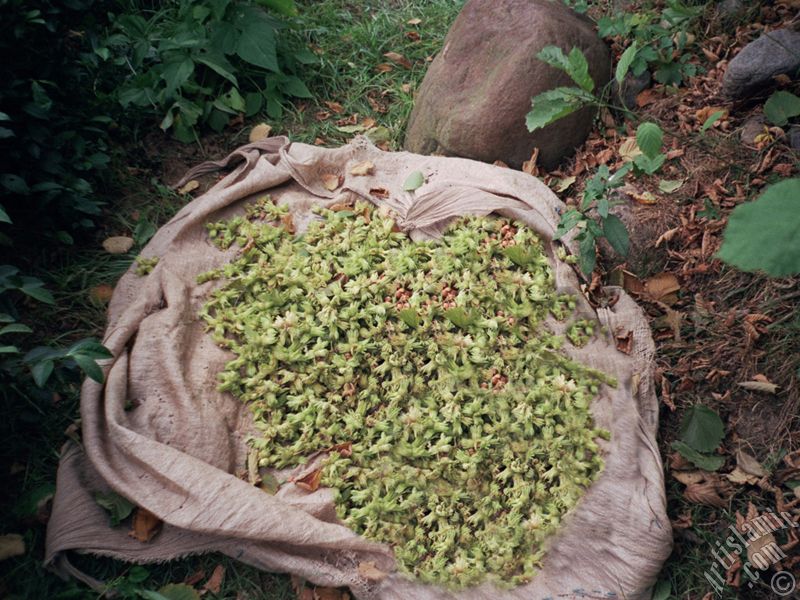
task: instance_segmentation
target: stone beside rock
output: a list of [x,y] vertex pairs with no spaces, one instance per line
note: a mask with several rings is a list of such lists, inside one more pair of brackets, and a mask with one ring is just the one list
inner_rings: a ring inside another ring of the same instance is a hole
[[730,62],[723,78],[722,93],[733,99],[747,98],[773,82],[773,76],[785,74],[795,79],[800,71],[800,32],[787,29],[781,29],[765,33],[761,37],[746,45]]
[[581,48],[587,59],[598,90],[611,79],[611,62],[609,50],[596,34],[591,22],[559,3],[546,0],[471,0],[465,6],[446,37],[443,48],[432,63],[418,93],[408,127],[405,146],[410,151],[423,154],[438,154],[470,158],[490,163],[499,160],[518,169],[535,148],[539,148],[539,164],[550,170],[587,139],[595,112],[587,107],[534,133],[527,132],[525,117],[531,109],[531,98],[554,87],[575,85],[567,75],[537,59],[536,55],[544,46],[557,45],[567,53],[574,47]]

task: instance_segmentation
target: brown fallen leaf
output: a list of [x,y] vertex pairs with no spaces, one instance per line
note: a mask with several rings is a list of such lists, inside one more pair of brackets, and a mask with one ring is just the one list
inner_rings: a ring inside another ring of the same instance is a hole
[[0,535],[0,561],[16,556],[19,556],[25,554],[26,550],[24,539],[22,535],[16,534],[7,534],[3,535]]
[[286,232],[290,234],[294,234],[296,230],[293,220],[292,214],[285,214],[279,219]]
[[683,493],[684,498],[693,503],[702,504],[721,508],[727,506],[729,497],[732,491],[729,483],[722,480],[717,474],[709,474],[702,482],[692,483],[687,486]]
[[422,20],[419,18],[412,18],[407,21],[407,25],[417,26],[421,24]]
[[359,563],[357,570],[361,576],[369,581],[379,581],[385,578],[387,574],[381,570],[371,561],[366,561]]
[[615,332],[616,348],[625,354],[630,355],[632,351],[633,339],[633,332],[624,328],[618,328]]
[[706,474],[702,471],[696,470],[698,471],[672,471],[673,478],[686,486],[702,482],[706,479]]
[[249,135],[249,140],[251,143],[259,141],[266,138],[270,135],[272,128],[271,126],[265,123],[260,123],[252,128]]
[[262,481],[259,474],[259,459],[257,450],[250,448],[248,452],[247,461],[248,480],[251,485],[256,486]]
[[332,101],[324,101],[324,103],[333,113],[340,114],[344,112],[344,108],[342,104]]
[[654,300],[660,300],[666,296],[680,290],[681,286],[676,276],[670,273],[664,272],[647,279],[644,283],[644,292]]
[[375,127],[377,124],[376,120],[370,117],[366,117],[361,121],[361,125],[366,129],[370,129]]
[[204,569],[201,569],[196,571],[184,579],[183,583],[190,586],[194,586],[206,577],[206,573]]
[[313,590],[305,585],[305,580],[300,577],[295,575],[291,575],[290,580],[291,586],[297,597],[297,600],[315,600],[314,597]]
[[775,384],[767,381],[762,381],[755,380],[751,381],[739,382],[738,385],[743,388],[751,391],[755,391],[770,394],[776,394],[779,387]]
[[314,599],[317,600],[349,600],[350,596],[346,591],[331,587],[322,587],[318,586],[313,589]]
[[375,165],[370,161],[363,161],[353,166],[350,170],[350,174],[357,176],[364,176],[371,175],[374,171]]
[[385,73],[390,72],[395,69],[394,68],[391,64],[387,63],[378,63],[380,64],[376,65],[375,70],[380,73]]
[[637,95],[636,99],[636,103],[639,108],[641,108],[650,104],[657,100],[659,95],[657,91],[652,88],[648,88],[650,89],[646,89]]
[[371,195],[381,199],[387,199],[390,197],[390,193],[387,189],[383,188],[373,188],[369,190],[370,195]]
[[101,304],[109,302],[114,292],[114,288],[107,284],[102,284],[89,289],[89,295],[92,300]]
[[193,191],[199,188],[199,182],[193,179],[189,181],[183,186],[176,191],[182,195],[188,194]]
[[404,34],[406,38],[413,42],[416,42],[420,40],[420,36],[419,32],[415,31],[408,31]]
[[403,55],[396,52],[391,51],[384,53],[384,56],[391,61],[407,69],[412,69],[413,65],[411,61]]
[[353,207],[353,202],[349,201],[339,202],[335,203],[328,207],[328,210],[335,212],[346,210],[351,210]]
[[335,452],[339,453],[342,457],[346,458],[352,456],[352,442],[345,442],[332,446],[329,450],[329,452]]
[[701,108],[695,112],[695,118],[697,122],[698,126],[701,126],[714,114],[721,111],[723,113],[719,120],[727,118],[728,114],[728,110],[718,106],[707,106],[702,108]]
[[312,492],[316,491],[319,487],[321,482],[322,473],[322,469],[316,469],[299,479],[294,480],[295,485],[307,491]]
[[207,580],[202,589],[215,594],[219,594],[225,575],[225,567],[219,563],[214,569],[210,578]]
[[102,242],[102,246],[109,254],[123,254],[129,251],[133,247],[134,243],[133,238],[126,236],[112,236]]
[[330,191],[334,191],[343,184],[343,177],[337,174],[330,174],[323,174],[321,178],[323,186],[326,190]]
[[138,507],[134,513],[132,521],[132,527],[129,533],[129,536],[143,543],[149,542],[156,536],[163,526],[163,522],[155,515],[142,507]]
[[538,176],[540,172],[537,164],[539,153],[539,148],[534,148],[534,149],[529,160],[523,162],[522,169],[523,172],[533,176]]

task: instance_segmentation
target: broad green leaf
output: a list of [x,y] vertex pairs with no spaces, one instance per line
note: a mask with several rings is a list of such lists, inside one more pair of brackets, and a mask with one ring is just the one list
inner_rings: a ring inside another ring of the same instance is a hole
[[461,307],[454,307],[444,312],[444,316],[459,328],[465,329],[472,323],[474,319],[473,315],[471,315]]
[[635,40],[621,55],[615,71],[615,77],[618,84],[622,84],[623,81],[636,57],[638,50],[637,42]]
[[262,21],[254,21],[246,24],[240,34],[236,49],[236,54],[245,61],[256,66],[275,72],[280,72],[276,52],[274,31],[270,26]]
[[7,345],[3,346],[0,346],[0,355],[3,354],[19,354],[20,352],[19,348],[15,346]]
[[9,216],[2,205],[0,205],[0,223],[6,223],[11,224],[12,222]]
[[26,195],[30,192],[29,186],[23,178],[15,174],[0,174],[0,185],[8,191],[15,194]]
[[299,78],[293,76],[288,78],[280,84],[280,88],[285,94],[299,98],[312,98],[313,96],[309,89],[307,87]]
[[581,221],[585,220],[585,217],[578,211],[574,209],[568,210],[562,215],[553,239],[557,240],[576,227]]
[[104,381],[104,375],[102,370],[96,362],[94,358],[81,354],[73,355],[72,357],[84,373],[91,379],[102,384]]
[[418,328],[420,323],[419,317],[417,313],[414,309],[410,308],[402,309],[398,313],[399,318],[407,325],[412,328]]
[[30,367],[31,373],[35,383],[38,387],[43,388],[45,384],[53,372],[55,364],[52,360],[45,360],[35,363]]
[[726,459],[722,456],[711,454],[704,454],[695,450],[685,443],[680,441],[676,441],[672,443],[672,448],[677,451],[685,458],[697,467],[707,471],[715,471],[722,467]]
[[180,60],[165,64],[161,73],[161,78],[165,81],[167,98],[175,95],[176,91],[182,87],[189,79],[194,71],[195,66],[194,61],[187,57]]
[[39,284],[26,284],[20,287],[20,291],[33,298],[39,301],[50,305],[55,304],[55,300],[50,292],[42,287],[43,283],[39,282]]
[[666,154],[657,154],[653,159],[643,154],[642,154],[635,157],[633,164],[642,171],[647,174],[653,174],[658,171],[666,160]]
[[688,409],[684,415],[680,430],[681,440],[692,448],[702,453],[712,452],[718,447],[724,437],[724,425],[718,414],[706,406],[698,404]]
[[764,113],[767,119],[772,123],[778,126],[785,126],[791,118],[800,115],[800,97],[786,91],[778,91],[771,95],[764,106]]
[[563,52],[560,47],[552,45],[543,47],[536,56],[541,60],[549,65],[562,71],[567,72],[570,66],[568,57]]
[[583,235],[579,242],[579,262],[582,273],[588,277],[594,270],[596,263],[596,257],[595,236],[587,230]]
[[524,266],[531,262],[531,256],[525,249],[518,245],[505,247],[504,252],[509,259],[515,264],[519,266]]
[[0,336],[11,333],[30,333],[32,332],[31,328],[21,323],[11,323],[13,324],[6,325],[0,328]]
[[568,57],[569,63],[567,74],[572,78],[574,82],[587,92],[592,92],[595,86],[594,82],[590,75],[588,63],[582,51],[575,46],[570,52]]
[[744,271],[762,271],[774,277],[790,276],[800,272],[800,242],[797,237],[800,230],[800,178],[793,178],[770,186],[756,201],[738,205],[729,216],[727,226],[723,234],[723,243],[717,255],[719,259]]
[[127,574],[126,579],[130,582],[135,584],[139,584],[144,582],[150,575],[149,571],[140,565],[134,565]]
[[651,600],[668,600],[671,594],[672,590],[671,584],[669,580],[660,580],[654,587],[653,595]]
[[713,113],[708,117],[700,128],[700,132],[702,133],[706,131],[717,121],[721,118],[726,114],[726,110],[720,110]]
[[103,508],[108,512],[112,526],[117,526],[119,523],[130,515],[135,507],[135,505],[120,495],[112,491],[107,493],[95,493],[94,498],[97,504]]
[[626,256],[629,250],[629,237],[627,229],[623,221],[618,217],[614,215],[608,215],[603,221],[603,231],[604,235],[614,250],[621,255]]
[[533,131],[544,127],[582,108],[586,103],[585,92],[578,88],[571,88],[561,87],[541,93],[532,99],[532,110],[526,115],[526,124],[529,131]]
[[113,354],[104,346],[100,343],[93,339],[89,338],[78,341],[68,348],[65,354],[67,356],[72,356],[79,354],[97,359],[112,358]]
[[208,54],[195,57],[196,61],[209,67],[215,72],[229,81],[235,86],[238,87],[238,81],[233,73],[234,67],[222,56],[217,56]]
[[157,591],[147,590],[143,590],[138,592],[143,599],[150,600],[200,600],[200,595],[193,587],[186,584],[168,584]]
[[648,122],[644,122],[637,127],[636,139],[638,147],[648,158],[653,159],[660,154],[663,143],[663,133],[660,127],[654,123]]
[[11,323],[15,322],[15,318],[9,314],[7,313],[0,313],[0,323]]
[[294,0],[256,0],[256,3],[273,10],[278,13],[287,16],[294,16],[298,14],[297,8],[295,4]]
[[403,185],[403,190],[408,191],[413,191],[417,189],[423,185],[425,181],[424,175],[419,171],[414,171],[408,176]]
[[610,205],[609,200],[605,197],[603,197],[598,200],[597,205],[597,210],[598,214],[602,219],[606,219],[609,215]]
[[156,231],[156,228],[154,224],[147,220],[142,218],[137,223],[132,235],[134,242],[138,246],[143,246],[152,238]]

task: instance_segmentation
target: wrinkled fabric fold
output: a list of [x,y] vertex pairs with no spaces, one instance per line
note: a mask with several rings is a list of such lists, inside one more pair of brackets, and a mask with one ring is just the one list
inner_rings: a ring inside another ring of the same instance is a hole
[[[215,282],[197,283],[197,275],[230,262],[238,250],[220,251],[207,240],[205,223],[241,214],[248,202],[266,193],[288,206],[300,228],[311,219],[310,208],[359,197],[394,211],[400,227],[414,239],[437,237],[454,217],[498,213],[525,222],[544,239],[559,289],[579,296],[579,312],[595,314],[583,297],[574,271],[556,258],[553,237],[563,204],[541,181],[524,173],[462,159],[382,152],[362,137],[337,150],[291,143],[285,138],[271,138],[239,149],[225,159],[193,168],[183,180],[226,167],[234,169],[210,190],[187,205],[156,233],[141,255],[160,259],[146,278],[128,270],[114,290],[104,342],[114,355],[104,366],[106,384],[86,381],[81,394],[82,445],[67,444],[61,459],[52,516],[48,526],[45,562],[54,570],[98,584],[69,565],[68,551],[86,552],[139,562],[156,562],[215,550],[265,570],[295,573],[319,585],[349,586],[357,598],[476,598],[570,598],[592,593],[607,598],[645,599],[671,549],[671,529],[666,514],[662,465],[655,439],[658,412],[652,377],[654,345],[642,310],[621,289],[610,290],[619,300],[596,315],[611,333],[620,328],[633,332],[633,354],[617,352],[612,335],[599,336],[584,348],[568,348],[568,356],[617,378],[617,387],[604,386],[591,407],[597,425],[613,432],[605,447],[606,468],[549,543],[543,567],[530,583],[505,591],[485,585],[455,593],[413,581],[396,571],[391,549],[356,535],[336,519],[330,489],[309,493],[285,483],[274,497],[246,482],[247,438],[255,432],[248,408],[230,395],[217,391],[217,375],[233,356],[213,343],[197,316]],[[131,539],[123,527],[112,528],[93,495],[111,489],[164,520],[164,528],[149,544]],[[426,182],[414,192],[402,189],[409,174],[421,172]],[[372,176],[352,176],[351,167],[368,159],[375,165]],[[342,185],[332,192],[323,185],[323,175],[341,176]],[[363,562],[385,572],[385,577],[364,577]],[[547,323],[557,332],[565,326],[550,319]]]

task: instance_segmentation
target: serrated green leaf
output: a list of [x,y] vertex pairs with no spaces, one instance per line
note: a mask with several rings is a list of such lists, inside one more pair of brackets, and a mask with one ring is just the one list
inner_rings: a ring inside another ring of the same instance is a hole
[[408,176],[403,185],[403,190],[408,191],[413,191],[417,189],[422,186],[425,181],[424,175],[419,171],[414,171]]
[[791,118],[800,115],[800,97],[786,91],[778,91],[773,93],[764,105],[764,114],[769,121],[775,125],[780,126],[786,125]]
[[464,329],[470,326],[475,318],[470,314],[461,307],[454,307],[444,312],[445,317],[458,327]]
[[711,454],[704,454],[697,451],[684,442],[676,441],[672,443],[672,448],[677,451],[685,458],[698,468],[708,471],[715,471],[722,467],[726,459],[722,456]]
[[724,424],[716,412],[704,405],[698,404],[688,409],[684,415],[681,425],[680,432],[681,440],[695,450],[702,453],[711,452],[717,448],[724,437]]
[[532,98],[532,110],[526,115],[526,126],[530,132],[544,127],[584,107],[586,104],[583,89],[562,87],[547,91]]
[[633,164],[641,171],[647,174],[653,174],[659,170],[666,160],[666,154],[657,154],[653,159],[643,154],[640,154],[634,158]]
[[800,243],[798,243],[798,231],[800,231],[800,179],[794,178],[773,185],[766,189],[759,198],[754,201],[737,206],[728,218],[728,223],[723,235],[723,243],[717,255],[719,259],[744,271],[762,271],[774,277],[783,277],[800,273]]
[[636,138],[637,144],[639,148],[646,157],[653,159],[660,154],[663,143],[663,132],[659,126],[654,123],[649,122],[645,122],[640,124],[637,129]]
[[565,72],[569,69],[569,60],[560,47],[552,45],[549,45],[542,48],[536,56],[539,59],[551,66]]
[[578,47],[573,47],[568,56],[569,63],[567,73],[577,85],[587,92],[592,92],[595,86],[594,82],[589,72],[589,65],[582,51]]
[[399,318],[408,326],[412,328],[418,328],[420,323],[419,317],[416,311],[410,308],[399,310],[398,314]]
[[621,55],[615,71],[615,77],[618,84],[622,84],[623,81],[636,57],[638,50],[637,42],[635,40]]
[[94,498],[96,503],[103,508],[109,513],[110,521],[112,526],[116,526],[130,515],[135,507],[135,505],[114,491],[106,493],[95,493]]
[[622,256],[627,256],[630,242],[627,229],[623,221],[618,217],[614,215],[609,215],[603,221],[603,231],[604,235],[614,250]]

